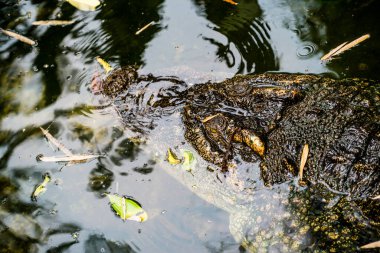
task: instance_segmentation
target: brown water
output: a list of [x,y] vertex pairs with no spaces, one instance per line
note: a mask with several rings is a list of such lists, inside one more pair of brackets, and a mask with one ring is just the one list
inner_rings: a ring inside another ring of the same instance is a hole
[[[239,252],[239,245],[229,231],[229,214],[200,198],[181,183],[166,173],[156,162],[146,146],[137,144],[128,139],[134,132],[121,124],[112,106],[103,97],[92,94],[89,88],[94,74],[104,72],[94,57],[99,56],[107,61],[115,68],[127,65],[138,65],[141,73],[154,73],[158,75],[176,75],[190,84],[210,80],[222,80],[235,74],[256,73],[271,71],[310,73],[327,73],[335,77],[363,77],[379,79],[378,60],[380,42],[377,16],[380,9],[379,1],[267,0],[240,0],[236,6],[217,0],[179,0],[105,1],[94,12],[83,12],[62,1],[41,0],[27,1],[0,0],[0,26],[36,40],[39,45],[32,47],[0,33],[0,247],[3,252]],[[108,156],[90,162],[62,168],[62,164],[36,162],[36,155],[57,156],[63,154],[49,144],[38,127],[48,128],[50,132],[74,153],[102,153]],[[123,222],[112,213],[103,192],[112,192],[132,196],[140,202],[150,217],[146,223]],[[366,33],[372,34],[370,39],[328,64],[321,64],[320,57],[343,42],[352,40]],[[34,203],[29,196],[47,171],[53,178],[45,193]],[[31,26],[32,21],[46,19],[76,20],[74,24],[62,27]],[[152,21],[156,23],[137,36],[135,31]]]

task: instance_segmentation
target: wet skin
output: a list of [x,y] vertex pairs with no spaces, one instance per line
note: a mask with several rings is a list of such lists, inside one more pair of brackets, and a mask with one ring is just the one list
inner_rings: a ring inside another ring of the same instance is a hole
[[[131,125],[136,121],[136,129],[146,132],[154,126],[154,119],[180,110],[185,128],[185,138],[197,151],[203,159],[219,167],[223,173],[228,171],[232,158],[236,155],[249,162],[260,162],[261,179],[269,186],[290,180],[298,175],[303,145],[308,144],[309,152],[303,174],[303,181],[313,194],[299,192],[297,196],[308,195],[309,204],[301,208],[297,204],[293,207],[315,234],[320,234],[332,240],[325,246],[348,250],[357,239],[354,235],[364,227],[347,214],[360,210],[368,221],[367,231],[379,231],[379,202],[370,199],[380,194],[380,84],[371,80],[355,79],[346,79],[338,80],[312,75],[282,74],[269,74],[238,76],[219,83],[210,82],[189,87],[182,81],[172,77],[139,76],[131,66],[116,71],[106,78],[102,86],[104,94],[112,98],[116,105],[123,105],[120,110],[122,119]],[[322,203],[320,199],[328,199],[336,201],[335,205],[328,207]],[[322,206],[328,208],[317,215],[309,209],[316,210]],[[150,88],[155,85],[162,85],[151,93]],[[249,240],[245,242],[247,249],[253,243]],[[351,227],[339,227],[346,223],[351,223]]]

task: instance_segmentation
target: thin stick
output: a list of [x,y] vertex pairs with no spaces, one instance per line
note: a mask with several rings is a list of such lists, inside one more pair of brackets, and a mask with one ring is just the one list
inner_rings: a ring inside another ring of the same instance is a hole
[[153,21],[149,23],[142,28],[138,30],[135,34],[136,35],[138,35],[152,25],[153,25],[156,23]]
[[301,157],[301,159],[299,173],[299,181],[302,181],[303,175],[304,166],[305,166],[308,156],[309,150],[308,144],[305,144],[303,148],[302,154]]
[[375,241],[377,242],[373,242],[360,247],[362,249],[366,249],[379,248],[380,246],[380,241]]
[[33,25],[40,26],[48,25],[55,26],[63,25],[61,26],[73,24],[76,21],[70,20],[41,20],[39,21],[35,21],[31,24]]
[[86,162],[91,159],[100,158],[98,157],[103,157],[103,155],[91,155],[81,154],[79,155],[61,156],[57,156],[47,157],[42,155],[37,157],[39,161],[48,162]]
[[48,140],[53,144],[66,155],[68,156],[72,156],[74,154],[68,149],[61,143],[55,138],[46,130],[41,127],[40,128],[41,130]]
[[0,27],[0,31],[5,34],[18,40],[25,43],[30,45],[32,46],[36,45],[36,41],[34,41],[26,37],[21,35],[14,32],[8,31],[10,30],[5,30],[1,28]]
[[332,57],[334,57],[341,54],[346,51],[354,47],[360,43],[370,38],[370,34],[366,34],[356,39],[349,43],[345,42],[340,45],[332,50],[327,54],[320,59],[323,61],[328,61],[332,59]]

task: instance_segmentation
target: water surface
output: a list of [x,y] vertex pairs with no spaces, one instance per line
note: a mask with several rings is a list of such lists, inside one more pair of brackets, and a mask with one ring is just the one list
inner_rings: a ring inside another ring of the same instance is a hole
[[[82,12],[64,1],[38,0],[2,0],[0,4],[0,26],[36,40],[39,45],[32,47],[0,33],[0,223],[0,247],[11,252],[179,252],[239,252],[239,245],[230,233],[228,213],[199,197],[180,182],[166,173],[154,159],[146,146],[137,144],[129,139],[133,131],[120,123],[117,113],[105,98],[93,94],[90,90],[91,81],[96,73],[103,74],[103,70],[94,58],[100,56],[116,68],[127,65],[136,65],[141,73],[153,73],[157,75],[175,75],[191,84],[210,80],[219,81],[236,74],[259,73],[270,71],[298,73],[326,73],[337,78],[348,77],[362,77],[380,79],[378,68],[380,48],[377,16],[380,9],[379,1],[267,0],[239,0],[237,6],[214,0],[179,0],[104,1],[94,12]],[[48,128],[50,132],[74,153],[104,153],[108,156],[88,163],[65,167],[59,164],[36,162],[36,155],[41,154],[53,156],[62,154],[49,144],[38,127]],[[131,196],[140,201],[150,217],[146,223],[123,222],[112,213],[103,192],[113,192]],[[366,33],[371,35],[370,39],[328,64],[322,64],[319,58],[342,42],[352,40]],[[35,187],[47,171],[53,177],[46,193],[33,202],[30,197]],[[73,25],[52,27],[30,25],[33,21],[47,19],[76,20]],[[136,36],[135,31],[153,20],[155,24]]]

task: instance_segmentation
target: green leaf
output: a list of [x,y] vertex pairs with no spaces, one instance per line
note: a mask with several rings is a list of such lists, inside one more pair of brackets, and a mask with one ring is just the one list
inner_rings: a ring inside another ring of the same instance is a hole
[[32,200],[34,200],[36,201],[38,196],[42,194],[46,191],[46,187],[47,183],[49,183],[51,179],[51,178],[47,172],[44,176],[44,179],[42,183],[38,185],[37,186],[34,191],[32,195]]
[[147,214],[138,202],[130,198],[128,198],[114,194],[106,194],[110,201],[112,209],[115,211],[118,216],[124,220],[132,220],[140,222],[143,222],[148,219],[148,215]]
[[176,154],[169,148],[168,149],[168,153],[167,151],[168,155],[167,158],[169,163],[173,165],[179,164],[181,161],[181,160],[177,158]]
[[183,156],[184,160],[182,166],[185,170],[190,171],[195,167],[196,161],[192,152],[188,150],[181,150],[181,155]]
[[68,2],[75,7],[80,10],[85,11],[94,11],[99,4],[100,6],[100,4],[99,0],[67,0],[67,2]]

